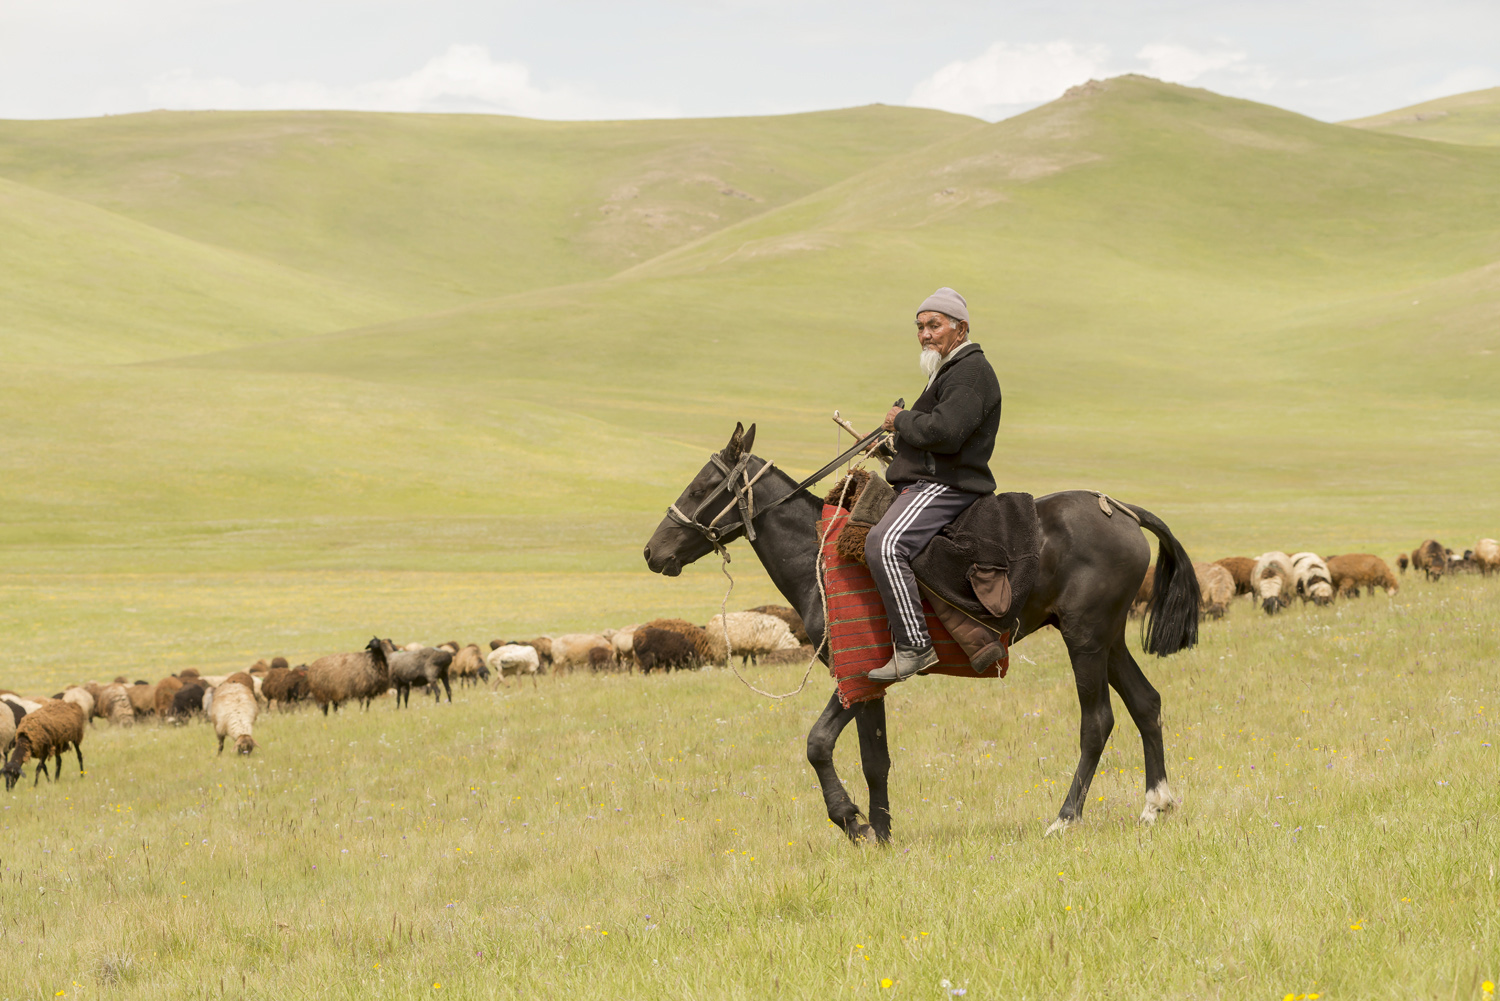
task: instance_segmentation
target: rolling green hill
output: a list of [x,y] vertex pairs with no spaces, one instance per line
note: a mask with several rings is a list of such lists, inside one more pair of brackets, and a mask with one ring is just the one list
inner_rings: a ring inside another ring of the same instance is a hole
[[[1500,531],[1500,349],[1495,268],[1500,265],[1500,151],[1347,128],[1200,91],[1129,76],[1081,88],[1055,103],[993,126],[943,115],[880,108],[792,118],[570,126],[446,116],[141,115],[114,123],[5,123],[0,177],[121,219],[299,276],[276,305],[303,318],[289,337],[230,336],[206,321],[199,345],[123,368],[81,351],[72,365],[0,366],[0,419],[16,430],[0,462],[0,541],[12,566],[42,570],[336,568],[640,571],[639,547],[668,501],[738,420],[760,422],[759,451],[798,472],[832,454],[834,407],[867,427],[895,397],[920,390],[909,324],[913,305],[940,283],[969,295],[977,338],[1000,370],[1007,406],[995,463],[1003,489],[1100,488],[1158,510],[1202,556],[1280,548],[1395,550],[1433,534],[1458,541]],[[624,184],[674,219],[657,228],[601,210]],[[317,314],[349,287],[367,289],[377,317],[330,323]],[[509,194],[478,205],[473,193],[499,172]],[[168,159],[187,194],[146,180]],[[682,179],[714,159],[713,185]]]
[[1500,87],[1451,96],[1345,123],[1355,127],[1431,140],[1469,145],[1500,146]]

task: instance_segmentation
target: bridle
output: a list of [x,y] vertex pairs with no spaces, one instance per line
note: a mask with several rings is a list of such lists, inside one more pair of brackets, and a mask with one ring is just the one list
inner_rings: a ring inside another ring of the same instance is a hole
[[[731,467],[718,451],[710,455],[711,462],[726,475],[716,492],[720,489],[729,491],[730,500],[706,523],[699,519],[710,499],[704,499],[691,517],[681,511],[674,502],[667,509],[667,516],[678,525],[698,531],[722,557],[728,558],[724,541],[742,527],[751,543],[756,540],[754,520],[761,517],[823,478],[854,454],[864,449],[887,432],[879,428],[864,437],[823,467],[794,486],[791,491],[757,510],[753,490],[756,483],[774,467],[774,462],[768,460],[752,475],[748,468],[753,456],[746,452]],[[740,520],[720,525],[720,520],[737,508]]]

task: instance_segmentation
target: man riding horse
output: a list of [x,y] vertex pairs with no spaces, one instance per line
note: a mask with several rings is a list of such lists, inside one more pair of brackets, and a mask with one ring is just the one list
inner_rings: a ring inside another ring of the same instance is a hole
[[868,536],[865,549],[869,570],[883,599],[894,643],[894,656],[887,664],[869,673],[872,681],[899,682],[939,662],[924,620],[921,597],[910,563],[934,537],[982,496],[994,492],[996,483],[989,467],[1000,421],[1002,396],[997,377],[979,345],[969,340],[967,301],[956,291],[944,286],[927,298],[916,313],[917,336],[922,348],[921,366],[929,381],[910,411],[894,405],[885,417],[883,428],[894,433],[895,456],[885,476],[899,494]]

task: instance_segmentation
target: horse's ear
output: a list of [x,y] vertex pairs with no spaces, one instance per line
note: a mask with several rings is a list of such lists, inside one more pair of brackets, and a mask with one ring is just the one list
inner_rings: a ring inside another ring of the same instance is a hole
[[752,424],[745,432],[740,445],[742,454],[748,454],[752,452],[756,429],[756,425]]
[[742,451],[742,443],[745,432],[741,422],[737,422],[736,427],[723,451],[723,455],[726,461],[732,462],[737,461]]

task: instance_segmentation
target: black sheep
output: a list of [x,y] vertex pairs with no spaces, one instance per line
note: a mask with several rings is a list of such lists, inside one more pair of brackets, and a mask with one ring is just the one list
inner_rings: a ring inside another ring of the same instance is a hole
[[633,643],[635,658],[643,674],[658,668],[668,670],[695,667],[698,662],[697,650],[689,639],[679,633],[644,625],[635,632]]

